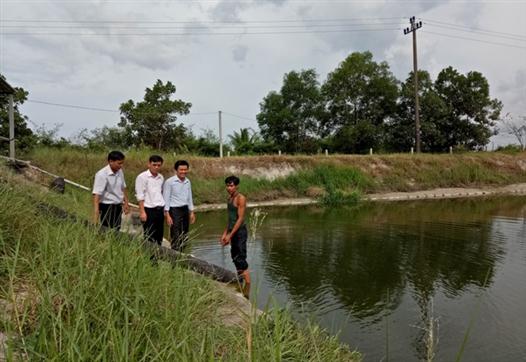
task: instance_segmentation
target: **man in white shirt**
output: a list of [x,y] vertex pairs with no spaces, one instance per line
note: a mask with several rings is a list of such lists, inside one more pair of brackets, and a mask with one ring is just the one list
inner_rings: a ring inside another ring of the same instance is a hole
[[164,230],[164,206],[165,204],[162,192],[164,177],[159,172],[163,163],[163,157],[156,155],[151,155],[148,164],[148,169],[137,176],[135,183],[136,197],[139,203],[140,215],[140,219],[143,223],[144,233],[145,237],[152,242],[156,242],[159,246],[162,243]]
[[93,220],[96,224],[100,220],[102,227],[119,230],[121,225],[121,217],[123,210],[126,215],[129,211],[128,198],[124,176],[122,169],[125,157],[123,153],[119,151],[112,151],[107,155],[108,165],[104,167],[96,173],[92,192],[93,196],[93,203],[94,209]]
[[182,251],[188,239],[189,224],[193,224],[196,218],[194,211],[194,207],[190,180],[186,177],[189,167],[188,161],[182,160],[178,160],[174,166],[176,175],[166,180],[163,189],[163,194],[165,203],[164,210],[165,220],[170,227],[171,247],[175,250]]

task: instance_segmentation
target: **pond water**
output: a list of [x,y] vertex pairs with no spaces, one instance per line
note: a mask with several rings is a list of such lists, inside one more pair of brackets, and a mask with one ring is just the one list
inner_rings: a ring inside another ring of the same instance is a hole
[[[462,361],[526,361],[526,197],[504,197],[500,198],[383,203],[369,203],[350,208],[295,207],[262,209],[266,217],[249,243],[249,262],[253,280],[252,296],[262,310],[271,300],[282,306],[289,306],[298,319],[313,318],[332,333],[339,333],[340,340],[363,353],[365,361],[416,361],[425,359],[429,350],[426,346],[430,329],[435,334],[435,361],[454,361],[466,338]],[[228,247],[220,248],[218,240],[226,222],[226,212],[199,213],[196,226],[197,236],[191,247],[193,255],[233,270]]]

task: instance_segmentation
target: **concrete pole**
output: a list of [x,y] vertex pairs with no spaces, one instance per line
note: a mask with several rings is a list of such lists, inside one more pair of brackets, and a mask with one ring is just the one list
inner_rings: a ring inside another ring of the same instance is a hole
[[413,32],[413,57],[414,79],[415,115],[415,123],[416,149],[416,153],[421,153],[420,127],[419,103],[418,88],[418,76],[417,53],[416,28]]
[[9,143],[10,149],[9,154],[11,159],[14,160],[15,158],[15,136],[14,115],[14,103],[13,96],[11,93],[9,96]]
[[218,111],[219,121],[219,139],[220,147],[219,151],[220,155],[220,158],[223,158],[223,148],[222,131],[222,111]]

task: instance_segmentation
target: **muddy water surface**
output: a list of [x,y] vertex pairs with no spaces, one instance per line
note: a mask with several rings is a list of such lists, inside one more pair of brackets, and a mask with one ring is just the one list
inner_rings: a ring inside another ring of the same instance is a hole
[[[339,332],[339,339],[364,353],[364,361],[417,361],[427,358],[430,322],[433,326],[435,345],[432,349],[436,361],[455,361],[471,323],[462,361],[526,361],[526,197],[502,197],[490,199],[451,200],[365,204],[355,208],[327,209],[319,207],[301,207],[265,209],[267,216],[249,244],[249,261],[256,286],[252,294],[261,309],[272,299],[281,306],[288,305],[299,319],[313,317],[333,334]],[[218,240],[226,221],[224,212],[199,213],[199,220],[195,228],[199,235],[192,245],[192,254],[233,270],[228,248],[220,248]]]

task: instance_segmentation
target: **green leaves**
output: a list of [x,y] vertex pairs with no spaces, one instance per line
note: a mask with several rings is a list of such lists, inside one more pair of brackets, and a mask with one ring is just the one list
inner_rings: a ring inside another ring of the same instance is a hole
[[283,79],[283,85],[280,92],[270,92],[260,105],[261,111],[257,116],[258,123],[261,129],[261,133],[265,141],[277,144],[283,151],[291,153],[314,153],[317,149],[316,140],[323,111],[323,106],[316,72],[312,69],[299,71],[292,71],[286,74]]
[[[35,144],[37,139],[31,130],[27,125],[28,118],[19,111],[19,106],[23,104],[27,99],[29,93],[22,88],[14,87],[15,93],[13,94],[14,118],[16,145],[17,151],[29,149]],[[0,95],[0,136],[7,138],[9,138],[9,124],[8,120],[9,98],[7,95]],[[0,147],[0,154],[7,154],[8,147]],[[1,78],[6,79],[1,74],[0,75]],[[5,144],[2,140],[2,144],[5,145]]]
[[121,119],[119,126],[124,128],[126,132],[131,135],[132,141],[136,146],[145,145],[157,149],[173,149],[182,146],[182,140],[187,137],[187,129],[181,124],[176,126],[177,115],[183,115],[188,114],[192,105],[179,99],[172,100],[171,97],[176,93],[176,87],[169,81],[165,84],[159,79],[152,88],[146,88],[143,101],[136,103],[131,99],[120,105]]

